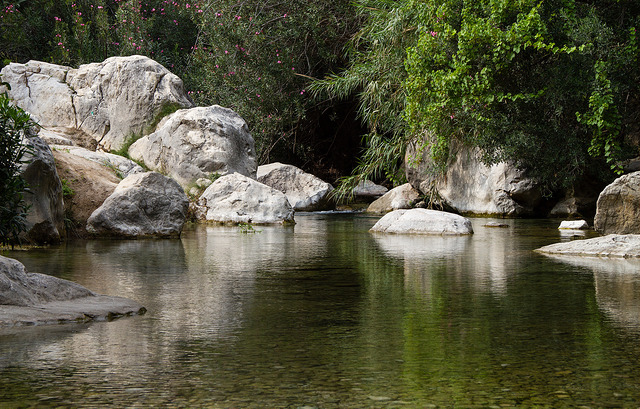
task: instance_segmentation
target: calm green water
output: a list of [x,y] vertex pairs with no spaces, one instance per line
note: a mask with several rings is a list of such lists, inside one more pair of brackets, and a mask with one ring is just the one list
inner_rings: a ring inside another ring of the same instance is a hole
[[241,234],[237,228],[205,226],[188,229],[178,241],[97,241],[70,243],[64,247],[4,254],[21,260],[32,272],[44,272],[78,282],[97,292],[134,298],[149,308],[147,315],[100,323],[5,330],[0,333],[0,407],[73,407],[370,408],[613,407],[640,408],[640,262],[620,260],[554,260],[530,251],[538,246],[572,238],[559,235],[556,221],[508,220],[509,228],[486,228],[487,219],[473,219],[475,234],[471,237],[431,237],[376,235],[367,232],[377,218],[350,214],[298,214],[296,227],[264,227],[258,234]]

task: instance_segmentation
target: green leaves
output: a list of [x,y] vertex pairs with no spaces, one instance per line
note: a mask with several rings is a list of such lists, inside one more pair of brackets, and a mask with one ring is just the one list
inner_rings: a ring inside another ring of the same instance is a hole
[[28,208],[23,199],[23,192],[28,188],[21,174],[21,164],[24,163],[23,157],[29,151],[29,147],[22,142],[23,135],[35,124],[25,112],[12,104],[6,94],[0,94],[0,247],[18,242],[18,235],[26,229],[26,217]]
[[443,170],[451,159],[451,146],[464,144],[480,148],[488,164],[508,160],[529,171],[529,175],[550,188],[569,184],[587,170],[598,169],[603,163],[618,173],[624,134],[638,128],[640,62],[635,29],[639,22],[640,6],[629,2],[609,3],[605,6],[562,0],[539,1],[535,0],[431,0],[427,1],[400,0],[396,1],[359,1],[360,9],[366,20],[359,34],[352,42],[350,50],[351,63],[346,71],[315,84],[335,97],[359,93],[361,117],[371,131],[361,163],[350,181],[383,174],[382,170],[399,164],[409,140],[423,145],[417,150],[430,155],[435,169]]

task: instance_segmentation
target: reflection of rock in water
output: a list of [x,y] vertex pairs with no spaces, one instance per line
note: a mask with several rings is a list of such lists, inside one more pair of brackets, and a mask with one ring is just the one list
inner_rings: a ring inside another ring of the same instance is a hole
[[628,329],[640,330],[640,260],[636,259],[608,258],[572,256],[546,255],[552,258],[577,267],[585,268],[593,272],[596,289],[596,296],[599,307],[612,319],[617,323]]
[[[617,274],[595,273],[596,295],[599,307],[604,311],[615,321],[626,328],[640,331],[640,279],[637,275],[621,274]],[[637,265],[635,272],[640,271],[640,265]]]
[[425,291],[430,285],[431,278],[425,276],[432,269],[444,266],[449,273],[465,276],[463,280],[473,283],[477,288],[489,290],[494,293],[503,293],[506,289],[506,283],[509,273],[516,270],[517,266],[521,259],[518,255],[518,244],[511,229],[498,229],[486,227],[487,219],[472,219],[475,234],[471,236],[455,236],[451,237],[404,235],[373,235],[376,243],[385,254],[404,261],[405,271],[405,282],[413,287],[419,288],[421,292]]
[[450,258],[458,256],[464,252],[470,240],[470,236],[440,236],[414,235],[374,234],[373,237],[380,248],[387,254],[393,257],[406,260],[411,259],[417,259]]

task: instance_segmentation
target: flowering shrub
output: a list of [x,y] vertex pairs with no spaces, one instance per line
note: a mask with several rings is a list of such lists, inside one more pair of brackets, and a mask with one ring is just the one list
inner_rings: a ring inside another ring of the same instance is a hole
[[200,105],[218,104],[234,109],[248,122],[262,162],[275,159],[283,160],[313,154],[308,135],[315,135],[313,126],[305,120],[310,109],[322,110],[309,96],[306,87],[312,77],[321,77],[342,62],[342,47],[353,32],[356,23],[349,0],[327,2],[322,0],[301,1],[249,0],[239,3],[228,0],[25,0],[9,2],[0,16],[0,56],[5,60],[24,62],[32,58],[69,65],[101,61],[110,56],[140,54],[154,59],[182,78],[191,97]]

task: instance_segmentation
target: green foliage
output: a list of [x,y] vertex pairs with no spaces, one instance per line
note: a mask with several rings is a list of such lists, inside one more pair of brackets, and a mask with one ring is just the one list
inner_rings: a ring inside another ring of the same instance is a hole
[[27,189],[27,184],[21,176],[21,164],[24,163],[23,156],[30,151],[29,147],[22,142],[22,138],[25,132],[35,125],[28,114],[21,109],[13,105],[6,94],[0,94],[0,245],[4,246],[18,242],[18,235],[26,229],[26,219],[28,207],[23,198],[23,194]]
[[[409,141],[422,145],[418,150],[430,156],[439,170],[445,168],[457,146],[464,145],[481,148],[487,164],[508,160],[529,171],[530,175],[551,188],[570,183],[586,169],[606,163],[617,170],[624,137],[639,125],[631,113],[638,110],[638,82],[640,71],[635,33],[640,7],[636,2],[620,1],[597,4],[567,0],[533,1],[482,0],[378,1],[359,0],[366,17],[363,29],[351,44],[356,51],[347,70],[316,85],[338,97],[358,92],[361,103],[361,115],[372,131],[367,141],[367,149],[353,178],[360,179],[397,165]],[[393,29],[395,21],[403,22]]]
[[61,179],[62,189],[63,199],[68,199],[72,198],[75,194],[75,192],[66,179]]
[[245,234],[251,234],[260,233],[263,231],[261,230],[256,230],[251,223],[239,223],[238,226],[240,230],[240,233]]
[[303,158],[297,162],[317,161],[313,138],[329,138],[334,135],[320,135],[313,121],[334,109],[330,103],[314,101],[307,92],[307,86],[313,77],[322,77],[331,69],[344,62],[342,47],[354,31],[357,20],[349,0],[326,1],[318,0],[307,1],[299,0],[196,1],[186,0],[35,0],[10,3],[12,13],[0,14],[0,59],[23,62],[34,59],[75,66],[84,63],[101,61],[110,56],[140,54],[154,59],[183,79],[189,94],[196,103],[203,106],[217,104],[234,109],[246,120],[254,138],[260,162]]
[[341,47],[352,32],[353,18],[349,16],[350,3],[345,0],[330,2],[319,0],[306,1],[300,0],[277,1],[273,0],[250,0],[245,2],[221,1],[214,4],[199,16],[198,40],[184,77],[194,90],[191,97],[200,105],[215,103],[234,109],[246,120],[255,140],[260,163],[268,162],[288,151],[302,157],[308,153],[304,144],[299,143],[309,131],[304,122],[308,111],[318,104],[308,96],[307,86],[311,78],[324,75],[330,67],[341,59]]
[[400,2],[391,0],[361,0],[356,3],[359,19],[365,20],[361,28],[348,44],[347,53],[349,60],[349,68],[341,73],[329,75],[325,79],[314,82],[309,88],[318,97],[326,94],[333,98],[341,99],[357,93],[359,100],[358,115],[370,131],[363,138],[364,152],[352,176],[342,178],[339,187],[333,193],[338,198],[349,198],[357,184],[366,179],[388,179],[399,185],[405,180],[401,167],[407,143],[406,132],[406,123],[401,114],[404,109],[406,96],[402,81],[407,76],[402,63],[406,57],[406,48],[416,42],[418,35],[416,21],[423,4],[418,4],[412,9],[399,8]]

